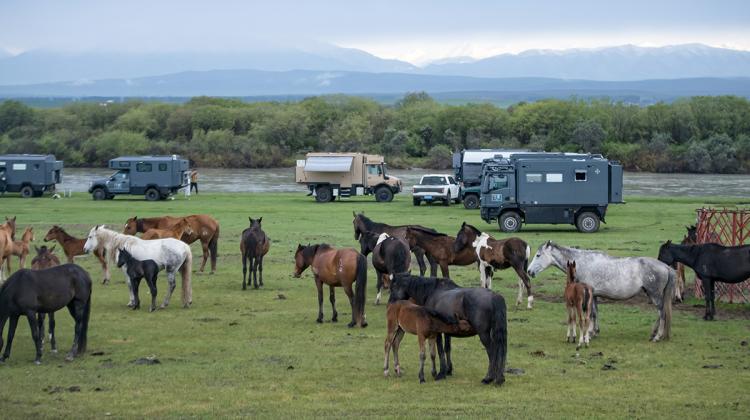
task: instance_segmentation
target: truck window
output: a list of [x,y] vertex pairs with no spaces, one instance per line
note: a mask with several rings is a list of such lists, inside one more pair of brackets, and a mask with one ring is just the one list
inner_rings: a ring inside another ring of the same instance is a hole
[[508,180],[506,175],[496,175],[491,177],[491,189],[499,189],[506,188],[508,185]]
[[547,173],[546,176],[546,181],[550,183],[559,183],[563,182],[563,175],[560,173]]
[[152,164],[150,163],[139,162],[138,164],[137,162],[136,168],[137,172],[152,172]]
[[526,174],[526,182],[529,183],[538,183],[542,182],[542,174],[540,173],[530,173]]
[[160,163],[158,166],[159,171],[167,171],[167,164],[165,163]]
[[27,166],[25,163],[21,163],[17,164],[14,163],[11,168],[15,171],[27,170]]
[[121,167],[130,167],[130,162],[128,161],[120,161],[119,163],[118,161],[118,166]]
[[449,183],[452,184],[457,184],[456,179],[455,181],[454,177],[450,176],[452,177],[449,177]]
[[380,165],[368,165],[368,174],[371,175],[375,176],[382,175],[382,170]]
[[579,182],[582,181],[586,181],[587,179],[587,171],[585,170],[576,170],[575,173],[575,181]]
[[422,178],[421,186],[422,185],[446,185],[445,177],[439,176],[426,176]]

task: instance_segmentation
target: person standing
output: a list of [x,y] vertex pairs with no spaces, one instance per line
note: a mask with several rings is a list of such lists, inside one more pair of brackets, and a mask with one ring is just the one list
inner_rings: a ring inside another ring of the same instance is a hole
[[194,189],[197,196],[198,192],[198,171],[194,169],[194,170],[191,171],[190,178],[190,192],[192,193],[193,189]]

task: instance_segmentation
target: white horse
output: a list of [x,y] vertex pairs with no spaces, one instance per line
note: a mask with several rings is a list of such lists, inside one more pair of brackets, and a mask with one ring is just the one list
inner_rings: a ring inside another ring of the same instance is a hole
[[[91,229],[84,245],[84,252],[89,252],[103,246],[106,250],[108,256],[114,264],[120,249],[125,249],[135,258],[139,260],[153,260],[158,264],[160,269],[164,268],[168,276],[169,288],[161,308],[167,307],[176,285],[176,273],[179,269],[182,280],[182,299],[184,307],[189,307],[192,302],[192,288],[191,284],[192,262],[192,253],[190,247],[182,241],[171,238],[148,240],[143,240],[134,236],[122,234],[98,225]],[[130,291],[130,306],[134,305],[135,299],[132,286],[126,274],[128,286]]]
[[599,332],[598,312],[596,297],[600,296],[616,300],[625,300],[635,295],[643,289],[658,310],[659,316],[652,330],[651,340],[656,341],[669,338],[671,327],[671,306],[675,291],[676,273],[672,268],[656,259],[647,257],[627,257],[623,258],[613,257],[602,252],[563,247],[548,241],[538,248],[538,250],[528,268],[528,273],[533,277],[552,265],[564,272],[567,270],[567,262],[575,261],[577,280],[590,286],[594,289],[593,322],[589,324],[589,334],[594,329]]

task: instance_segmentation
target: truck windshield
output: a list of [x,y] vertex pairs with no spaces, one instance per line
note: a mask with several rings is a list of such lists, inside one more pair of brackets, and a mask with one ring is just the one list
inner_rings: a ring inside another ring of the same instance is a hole
[[499,189],[506,188],[508,185],[508,180],[506,175],[495,175],[491,177],[491,183],[490,188],[493,189]]
[[445,177],[439,176],[426,176],[422,178],[421,185],[446,185],[447,183],[445,179]]
[[371,175],[376,176],[383,175],[383,170],[381,166],[382,165],[368,165],[368,174]]
[[118,171],[111,176],[110,179],[115,180],[123,180],[127,178],[127,172],[123,171]]

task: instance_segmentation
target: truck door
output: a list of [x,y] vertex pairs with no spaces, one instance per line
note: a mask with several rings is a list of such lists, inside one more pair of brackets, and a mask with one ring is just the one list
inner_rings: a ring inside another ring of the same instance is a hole
[[367,164],[366,167],[367,172],[366,177],[367,187],[372,187],[377,185],[383,182],[384,180],[382,166],[379,164]]
[[112,176],[107,184],[109,190],[113,193],[130,193],[130,182],[129,171],[118,171]]
[[515,202],[515,187],[514,178],[507,173],[498,172],[490,175],[488,181],[489,192],[487,195],[487,205],[491,207],[502,207]]

